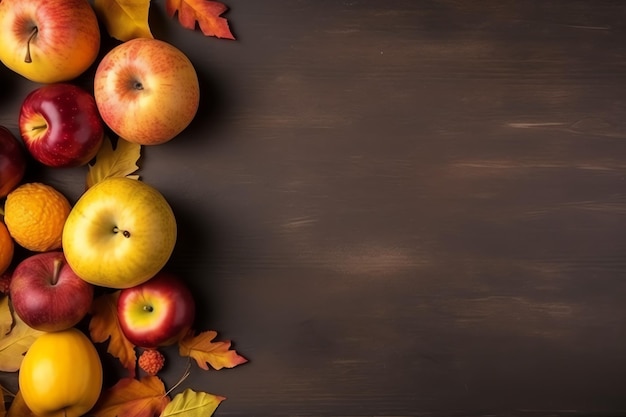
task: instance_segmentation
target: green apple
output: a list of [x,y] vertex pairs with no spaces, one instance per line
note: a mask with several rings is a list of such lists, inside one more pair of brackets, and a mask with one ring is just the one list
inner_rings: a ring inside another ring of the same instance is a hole
[[141,181],[122,177],[106,178],[89,188],[74,205],[65,223],[62,238],[62,245],[68,264],[79,277],[92,284],[104,287],[121,289],[136,286],[148,280],[163,268],[169,259],[176,243],[177,231],[176,219],[170,205],[162,194],[155,188]]

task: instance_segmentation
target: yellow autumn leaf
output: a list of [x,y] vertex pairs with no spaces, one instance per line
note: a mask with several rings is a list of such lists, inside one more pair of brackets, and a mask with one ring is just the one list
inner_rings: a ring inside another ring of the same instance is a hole
[[7,372],[14,372],[18,370],[21,365],[25,353],[32,344],[43,332],[33,329],[24,323],[18,316],[14,316],[14,325],[10,332],[0,339],[0,371]]
[[9,304],[9,297],[5,295],[0,300],[0,341],[7,334],[9,333],[12,327],[13,323],[13,318]]
[[86,184],[88,188],[103,180],[112,177],[126,177],[134,179],[139,179],[139,175],[131,175],[139,169],[137,162],[140,159],[141,145],[129,142],[119,137],[114,150],[111,140],[106,136],[101,147],[96,156],[94,163],[89,165]]
[[211,417],[219,405],[226,398],[203,392],[196,392],[188,388],[184,392],[177,394],[161,413],[160,417],[182,416],[187,417]]
[[102,21],[110,36],[121,41],[127,41],[136,38],[153,38],[149,25],[148,18],[149,14],[150,0],[94,0],[94,8]]

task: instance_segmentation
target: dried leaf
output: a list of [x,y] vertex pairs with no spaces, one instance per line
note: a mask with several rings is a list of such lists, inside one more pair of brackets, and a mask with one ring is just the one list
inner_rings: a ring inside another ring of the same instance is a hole
[[115,149],[113,149],[112,143],[107,136],[96,156],[95,163],[89,166],[87,178],[87,189],[104,179],[111,177],[126,177],[134,179],[139,179],[139,175],[131,175],[139,169],[137,162],[140,159],[141,145],[129,142],[119,137]]
[[89,324],[89,330],[92,341],[96,343],[102,343],[109,340],[107,350],[110,354],[119,359],[123,366],[128,370],[131,377],[135,377],[136,367],[136,357],[135,346],[126,338],[121,329],[117,314],[117,301],[120,291],[115,292],[102,295],[98,297],[93,301],[91,314],[92,314]]
[[18,316],[14,316],[14,325],[10,332],[0,339],[0,371],[7,372],[14,372],[19,370],[25,353],[31,345],[43,332],[38,330],[33,329],[24,323]]
[[98,402],[89,414],[95,417],[116,417],[120,416],[135,417],[152,417],[159,416],[170,401],[165,391],[164,385],[161,379],[155,376],[146,376],[140,380],[133,378],[124,378],[120,380],[112,387],[103,392]]
[[188,388],[184,392],[177,394],[165,408],[160,417],[182,416],[187,417],[211,417],[219,405],[226,398],[203,392],[196,392]]
[[37,417],[26,405],[20,392],[18,391],[9,408],[6,417]]
[[0,417],[6,417],[7,413],[7,403],[9,403],[15,398],[15,394],[14,394],[8,389],[1,385],[0,386],[0,390],[1,394],[0,399],[1,397],[2,401],[0,401]]
[[230,341],[215,342],[211,341],[217,336],[217,332],[213,331],[206,331],[196,335],[191,330],[183,339],[179,341],[179,353],[184,357],[192,357],[202,369],[209,370],[208,364],[213,368],[217,370],[224,368],[232,368],[236,366],[247,362],[247,359],[240,355],[234,350],[230,349],[231,345]]
[[7,334],[9,333],[13,325],[13,315],[12,315],[9,303],[9,296],[3,296],[0,300],[0,340]]
[[153,38],[149,25],[148,19],[149,15],[150,0],[94,0],[94,7],[95,10],[102,21],[110,36],[122,41],[127,41],[136,38]]
[[191,30],[196,30],[196,23],[205,36],[214,36],[218,38],[235,39],[231,32],[226,18],[220,16],[227,11],[228,7],[219,1],[203,0],[166,0],[166,12],[170,18],[173,18],[177,12],[180,24],[184,27]]

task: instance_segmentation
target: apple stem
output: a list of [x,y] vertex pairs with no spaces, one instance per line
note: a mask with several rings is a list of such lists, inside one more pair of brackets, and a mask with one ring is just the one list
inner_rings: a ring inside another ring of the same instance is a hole
[[47,128],[47,124],[41,124],[43,125],[39,125],[32,127],[31,131],[32,130],[33,131],[41,129]]
[[130,232],[126,230],[122,230],[120,229],[116,226],[114,226],[113,231],[115,233],[122,232],[122,235],[127,238],[128,238],[131,236]]
[[61,267],[62,267],[62,260],[60,259],[55,259],[53,265],[53,273],[51,283],[52,285],[56,285],[58,281],[59,276]]
[[32,61],[30,47],[31,42],[38,32],[38,27],[34,26],[29,37],[27,41],[27,45],[26,54],[24,61],[27,63],[31,63]]
[[153,307],[149,305],[144,305],[143,308],[143,310],[147,312],[151,312],[153,311]]

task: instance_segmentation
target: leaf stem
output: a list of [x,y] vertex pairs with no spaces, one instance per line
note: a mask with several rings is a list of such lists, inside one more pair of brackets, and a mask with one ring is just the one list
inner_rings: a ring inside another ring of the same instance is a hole
[[188,378],[191,372],[190,370],[191,368],[191,358],[188,358],[187,363],[187,365],[183,374],[179,380],[164,394],[164,397],[167,396]]

